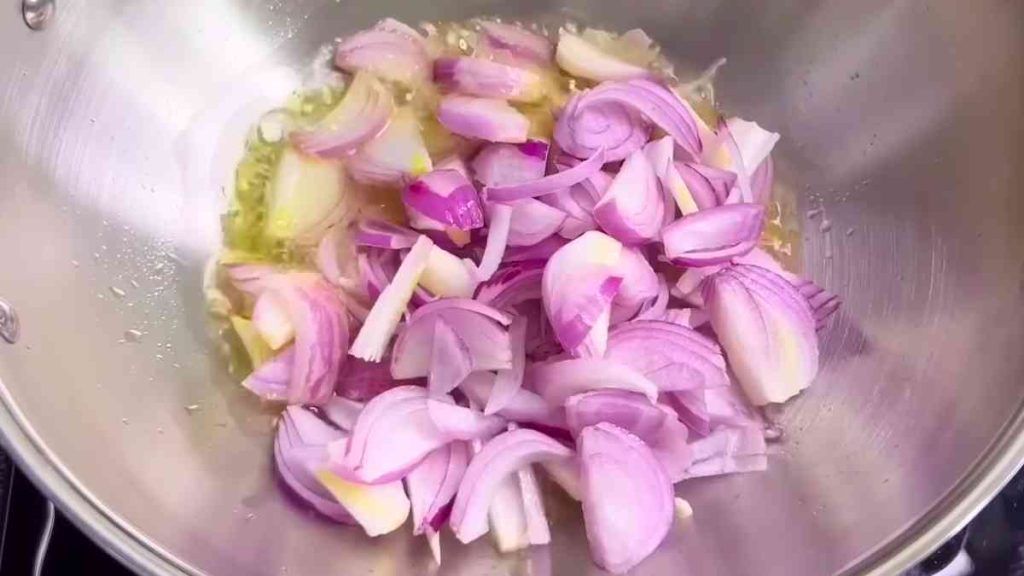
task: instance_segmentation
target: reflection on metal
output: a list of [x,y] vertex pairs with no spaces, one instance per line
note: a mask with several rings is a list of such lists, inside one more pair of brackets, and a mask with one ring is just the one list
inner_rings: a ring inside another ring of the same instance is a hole
[[25,23],[33,30],[41,30],[49,24],[55,12],[55,0],[23,0],[22,7],[22,12]]
[[11,344],[17,343],[20,325],[17,315],[13,307],[7,302],[0,298],[0,338]]
[[46,556],[51,538],[55,520],[55,510],[54,506],[51,502],[47,502],[46,515],[46,519],[36,552],[33,567],[33,576],[42,576]]

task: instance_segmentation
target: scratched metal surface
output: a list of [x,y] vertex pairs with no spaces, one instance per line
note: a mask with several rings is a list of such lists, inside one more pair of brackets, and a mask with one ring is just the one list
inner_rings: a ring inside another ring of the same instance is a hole
[[[0,293],[20,314],[23,336],[14,347],[0,343],[1,427],[7,445],[80,525],[141,572],[163,574],[422,574],[429,564],[425,544],[400,534],[369,541],[353,530],[331,526],[290,508],[271,481],[268,441],[272,418],[234,385],[211,354],[200,294],[202,263],[217,245],[222,193],[248,121],[302,80],[299,71],[323,42],[388,14],[412,21],[489,13],[558,21],[567,16],[619,28],[642,26],[678,61],[697,67],[728,56],[717,90],[727,108],[784,134],[777,157],[780,180],[806,210],[823,209],[817,219],[804,218],[805,271],[845,298],[843,312],[824,337],[825,366],[816,385],[779,415],[786,435],[765,474],[689,482],[679,489],[697,511],[636,574],[805,575],[876,570],[891,573],[927,551],[966,518],[1021,461],[1019,408],[1024,397],[1024,233],[1024,128],[1024,4],[997,0],[978,0],[968,10],[957,0],[844,2],[840,0],[716,1],[442,1],[427,3],[208,0],[113,2],[67,0],[46,32],[32,33],[12,13],[0,19]],[[484,541],[465,548],[446,540],[444,574],[593,573],[576,512],[559,512],[552,547],[514,558],[498,558]],[[139,343],[119,343],[128,329],[146,332]]]

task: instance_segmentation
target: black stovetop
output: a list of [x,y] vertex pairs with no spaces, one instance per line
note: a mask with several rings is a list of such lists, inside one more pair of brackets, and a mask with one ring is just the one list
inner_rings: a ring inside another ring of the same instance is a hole
[[[39,574],[43,576],[63,576],[88,573],[109,576],[133,576],[131,572],[94,544],[58,512],[53,514],[51,526],[48,502],[0,451],[0,502],[4,506],[0,527],[0,576],[22,576]],[[1020,472],[995,500],[987,506],[967,528],[948,542],[918,567],[902,576],[1024,576],[1024,472]],[[43,551],[40,572],[34,571],[41,547]],[[47,534],[49,538],[42,547]]]

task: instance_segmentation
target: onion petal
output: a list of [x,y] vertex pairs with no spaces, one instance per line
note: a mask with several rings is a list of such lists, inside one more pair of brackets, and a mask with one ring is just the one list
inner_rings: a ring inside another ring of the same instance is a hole
[[445,57],[435,60],[433,68],[433,79],[438,86],[445,90],[478,97],[500,99],[521,102],[535,102],[544,96],[541,79],[537,73],[529,69],[481,58],[467,57]]
[[601,48],[589,42],[584,38],[566,31],[561,30],[556,50],[556,60],[559,66],[571,75],[600,82],[610,80],[624,80],[651,76],[651,72],[645,68],[629,63],[601,50]]
[[370,73],[357,73],[339,104],[334,108],[310,130],[292,132],[291,138],[296,147],[306,154],[329,158],[342,158],[354,152],[359,146],[380,134],[388,126],[394,107],[392,96],[385,86]]
[[502,100],[449,95],[442,100],[437,112],[437,119],[446,128],[453,133],[461,136],[493,142],[521,143],[526,141],[530,126],[530,119]]
[[595,205],[593,215],[598,224],[609,234],[626,244],[641,244],[656,240],[664,222],[665,203],[653,169],[645,154],[638,150],[627,158],[600,201]]
[[656,549],[668,533],[673,521],[674,497],[671,481],[649,447],[634,435],[610,423],[602,423],[583,429],[578,440],[583,488],[583,509],[586,530],[593,558],[598,565],[612,573],[621,574],[633,568]]
[[409,85],[415,85],[428,79],[429,73],[429,59],[423,37],[410,27],[391,19],[387,19],[380,22],[371,29],[360,32],[340,42],[336,49],[335,60],[336,65],[343,70],[350,72],[365,70],[379,77]]
[[526,63],[543,65],[552,62],[553,48],[548,38],[517,26],[486,20],[480,23],[481,30],[480,34],[481,46],[486,54],[496,59],[512,63]]
[[511,368],[512,361],[509,337],[502,325],[512,321],[508,316],[486,305],[471,300],[453,299],[444,299],[421,307],[414,312],[396,339],[392,355],[391,372],[393,377],[401,379],[427,376],[432,369],[431,356],[435,345],[435,323],[442,319],[446,322],[468,347],[473,370],[495,370]]
[[403,261],[390,283],[384,288],[370,312],[350,351],[350,355],[369,361],[380,361],[384,356],[385,351],[396,328],[412,297],[423,271],[427,264],[433,244],[427,237],[421,236]]
[[530,464],[547,460],[570,458],[572,451],[544,434],[528,429],[516,429],[502,434],[487,442],[479,453],[472,459],[460,485],[451,514],[450,525],[457,538],[464,543],[472,542],[487,531],[487,511],[495,491],[503,480],[514,472]]
[[383,186],[402,183],[408,178],[414,178],[431,171],[432,163],[421,133],[419,122],[412,110],[406,107],[398,110],[392,117],[387,127],[377,136],[362,147],[347,163],[349,175],[358,182],[373,185]]
[[526,362],[525,344],[527,323],[526,318],[519,316],[514,319],[509,329],[509,337],[511,345],[512,363],[510,369],[498,371],[495,380],[494,387],[488,398],[484,412],[486,414],[493,414],[504,408],[516,395],[522,386]]
[[761,471],[767,468],[766,446],[763,434],[759,428],[723,428],[690,444],[694,461],[685,474],[687,478],[701,477],[744,472]]
[[569,353],[578,357],[585,356],[602,357],[605,349],[611,304],[623,281],[621,273],[618,268],[622,250],[621,244],[613,238],[598,232],[587,232],[557,251],[550,259],[545,267],[542,283],[543,298],[545,309],[557,339]]
[[774,402],[783,402],[808,386],[816,374],[818,367],[818,345],[815,333],[815,321],[808,303],[793,286],[779,275],[757,266],[734,265],[711,276],[705,283],[703,291],[712,326],[726,352],[731,367],[751,402],[758,406]]
[[731,204],[708,209],[683,217],[661,231],[667,257],[675,264],[693,266],[704,266],[724,263],[753,249],[759,240],[764,224],[764,207],[756,204]]
[[656,385],[661,392],[721,387],[728,386],[729,381],[724,360],[718,346],[709,339],[688,328],[666,322],[653,320],[636,320],[615,327],[610,334],[606,359],[628,366]]
[[432,395],[436,396],[446,394],[458,386],[461,381],[474,369],[470,349],[465,342],[443,318],[439,318],[434,321],[434,333],[432,342],[430,371],[428,377],[428,387]]
[[569,397],[586,392],[607,389],[635,392],[645,396],[652,402],[656,401],[658,393],[657,385],[629,366],[616,362],[598,359],[572,359],[532,364],[527,368],[525,379],[528,385],[552,405],[561,407]]
[[438,531],[446,519],[445,509],[454,497],[468,465],[470,455],[468,443],[456,441],[436,450],[429,455],[405,477],[405,482],[411,503],[413,522],[413,533],[418,536],[429,530]]
[[540,196],[558,191],[583,181],[600,170],[606,160],[603,149],[598,149],[590,158],[567,170],[532,181],[516,184],[486,187],[484,193],[487,200],[493,202],[507,202]]

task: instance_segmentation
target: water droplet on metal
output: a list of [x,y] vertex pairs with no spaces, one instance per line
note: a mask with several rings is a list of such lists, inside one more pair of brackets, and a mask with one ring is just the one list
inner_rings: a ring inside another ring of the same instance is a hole
[[0,298],[0,338],[11,344],[17,343],[20,331],[20,326],[17,314],[12,306],[7,302]]
[[126,294],[124,290],[118,287],[114,286],[110,286],[109,289],[111,293],[115,296],[119,298],[123,298]]
[[56,9],[55,0],[23,0],[22,5],[22,12],[25,23],[33,30],[41,30],[45,28],[53,18]]
[[185,411],[191,414],[199,410],[200,410],[200,405],[196,404],[192,404],[184,407]]
[[781,426],[775,424],[771,424],[765,428],[764,433],[765,440],[769,442],[777,442],[782,440],[784,436],[784,432]]
[[822,210],[820,209],[811,209],[807,211],[806,215],[808,219],[813,219],[818,217],[818,216],[822,214]]
[[141,331],[132,329],[125,331],[124,335],[124,339],[126,342],[137,343],[141,341],[143,334]]
[[129,424],[129,420],[126,418],[122,418],[121,420],[122,424],[127,425]]
[[80,263],[76,260],[72,260],[71,263],[76,268],[80,266]]
[[821,222],[819,226],[819,230],[821,233],[825,233],[829,232],[832,228],[832,222],[829,218],[824,218]]

